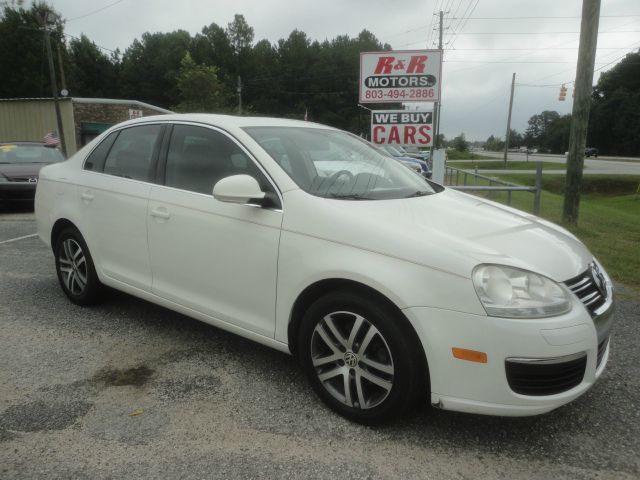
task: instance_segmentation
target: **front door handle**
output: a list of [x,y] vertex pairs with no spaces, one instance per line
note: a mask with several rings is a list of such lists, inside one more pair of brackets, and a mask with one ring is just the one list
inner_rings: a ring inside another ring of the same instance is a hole
[[159,219],[167,220],[171,217],[170,216],[169,212],[163,207],[159,207],[151,210],[151,216],[152,216]]

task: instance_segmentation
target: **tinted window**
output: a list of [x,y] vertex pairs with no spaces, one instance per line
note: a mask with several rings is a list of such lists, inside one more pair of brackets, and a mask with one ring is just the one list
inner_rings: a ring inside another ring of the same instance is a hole
[[103,171],[106,158],[119,132],[115,132],[111,134],[98,145],[87,158],[83,169],[97,171]]
[[255,164],[246,155],[238,145],[223,134],[206,128],[184,125],[176,125],[173,130],[168,153],[165,174],[165,185],[185,190],[206,194],[212,194],[213,186],[220,180],[228,176],[239,174],[246,174],[256,178],[264,192],[270,189],[266,180]]
[[121,130],[107,156],[104,168],[104,173],[142,181],[150,181],[152,177],[153,158],[159,144],[162,125],[144,125]]

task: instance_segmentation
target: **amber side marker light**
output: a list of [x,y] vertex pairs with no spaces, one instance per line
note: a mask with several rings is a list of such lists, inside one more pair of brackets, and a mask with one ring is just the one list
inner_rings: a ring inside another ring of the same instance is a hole
[[453,356],[458,359],[470,361],[480,363],[487,363],[487,354],[483,352],[453,347],[452,350]]

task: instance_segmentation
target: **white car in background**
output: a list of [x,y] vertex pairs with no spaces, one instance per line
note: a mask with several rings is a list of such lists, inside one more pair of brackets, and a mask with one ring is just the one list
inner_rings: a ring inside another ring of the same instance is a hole
[[99,299],[104,284],[297,356],[316,393],[330,408],[356,421],[370,423],[400,415],[425,398],[438,408],[494,415],[535,415],[555,409],[585,393],[602,373],[608,360],[613,298],[611,282],[590,251],[568,231],[534,216],[429,182],[350,134],[318,124],[278,119],[205,115],[166,115],[125,122],[110,129],[65,162],[41,169],[35,204],[39,237],[53,249],[58,277],[64,293],[76,304],[87,305]]

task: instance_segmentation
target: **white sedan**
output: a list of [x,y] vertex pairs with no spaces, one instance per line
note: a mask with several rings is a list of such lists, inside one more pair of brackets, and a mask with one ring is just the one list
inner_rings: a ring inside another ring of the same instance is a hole
[[371,423],[404,413],[424,399],[440,409],[508,416],[540,414],[561,406],[586,392],[602,373],[608,360],[613,301],[612,285],[604,270],[583,244],[566,230],[523,212],[446,188],[420,177],[354,136],[326,126],[289,120],[193,114],[152,117],[126,122],[111,128],[65,162],[42,168],[35,203],[39,237],[53,249],[60,287],[72,302],[85,306],[98,300],[106,285],[297,356],[316,393],[330,408],[356,421]]

